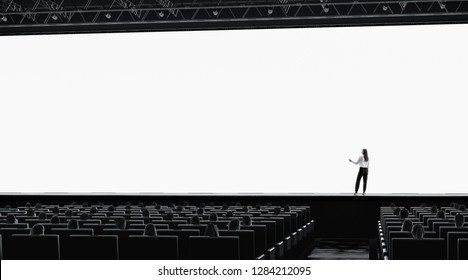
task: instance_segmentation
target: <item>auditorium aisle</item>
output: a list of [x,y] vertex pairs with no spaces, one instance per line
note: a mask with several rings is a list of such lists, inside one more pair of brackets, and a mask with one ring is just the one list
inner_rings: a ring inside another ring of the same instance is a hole
[[315,239],[315,249],[309,254],[308,259],[313,260],[369,260],[369,245],[367,241],[351,240],[329,239]]

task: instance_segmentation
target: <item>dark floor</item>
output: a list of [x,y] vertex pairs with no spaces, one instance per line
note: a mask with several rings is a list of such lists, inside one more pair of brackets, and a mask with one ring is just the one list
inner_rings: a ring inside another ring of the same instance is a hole
[[317,260],[369,260],[369,244],[367,240],[361,241],[351,240],[329,239],[315,239],[315,248],[308,257],[308,259]]

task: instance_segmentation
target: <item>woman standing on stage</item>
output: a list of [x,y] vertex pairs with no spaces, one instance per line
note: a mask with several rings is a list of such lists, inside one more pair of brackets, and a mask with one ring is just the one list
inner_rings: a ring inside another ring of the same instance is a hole
[[365,195],[367,185],[367,181],[369,164],[369,159],[367,149],[363,149],[362,152],[362,156],[360,156],[356,162],[355,162],[350,159],[349,158],[349,162],[351,162],[357,165],[359,165],[360,168],[357,176],[354,195],[356,195],[359,190],[359,189],[361,178],[363,178],[363,195]]

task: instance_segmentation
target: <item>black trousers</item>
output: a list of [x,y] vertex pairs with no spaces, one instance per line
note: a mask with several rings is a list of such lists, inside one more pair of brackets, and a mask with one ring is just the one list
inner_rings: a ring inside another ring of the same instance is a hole
[[361,178],[363,178],[363,190],[364,194],[366,192],[367,182],[368,172],[368,168],[360,167],[357,177],[356,182],[355,188],[355,192],[356,194],[359,190]]

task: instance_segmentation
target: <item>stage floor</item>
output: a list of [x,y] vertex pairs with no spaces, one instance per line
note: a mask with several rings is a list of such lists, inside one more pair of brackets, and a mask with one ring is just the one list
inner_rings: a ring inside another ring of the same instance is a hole
[[273,197],[355,197],[353,196],[361,197],[392,197],[464,197],[468,196],[468,193],[367,193],[363,195],[359,192],[356,196],[353,192],[347,193],[258,193],[254,192],[250,193],[221,193],[199,192],[177,193],[155,192],[0,192],[0,196],[160,196],[173,197],[188,196],[201,197],[205,196],[228,197],[250,197],[254,196]]

